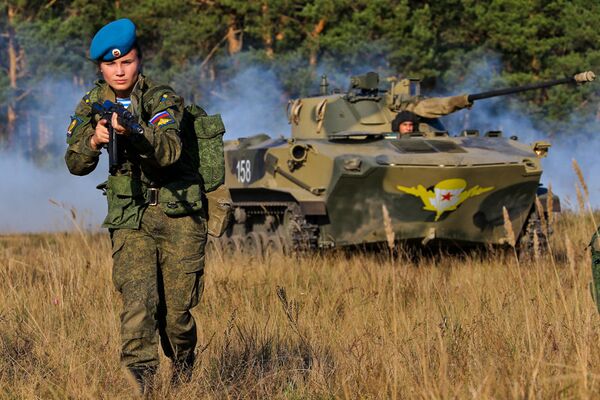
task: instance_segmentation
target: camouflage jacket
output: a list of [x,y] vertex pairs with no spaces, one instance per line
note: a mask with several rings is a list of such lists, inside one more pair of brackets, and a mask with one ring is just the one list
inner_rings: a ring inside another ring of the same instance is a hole
[[[189,157],[183,157],[184,150],[180,130],[184,111],[183,101],[169,86],[159,85],[140,75],[130,96],[131,102],[130,110],[137,118],[144,131],[143,135],[130,135],[119,140],[119,146],[123,146],[123,152],[119,152],[120,167],[114,174],[108,177],[105,187],[108,205],[108,213],[103,226],[109,228],[121,228],[138,229],[145,210],[151,200],[148,186],[161,187],[157,200],[167,215],[186,215],[201,210],[201,178],[196,167],[189,162]],[[95,102],[116,101],[115,94],[105,81],[98,81],[95,87],[87,93],[77,107],[67,132],[68,148],[64,157],[69,170],[74,175],[85,175],[96,169],[101,151],[92,149],[90,143],[99,117],[92,114],[91,105]]]
[[[168,86],[156,84],[142,75],[140,75],[130,96],[131,102],[130,110],[138,119],[144,130],[144,135],[137,137],[130,136],[124,142],[124,154],[121,155],[122,165],[115,175],[126,175],[139,180],[146,184],[151,183],[159,184],[177,179],[186,179],[177,163],[182,151],[182,143],[180,137],[180,125],[183,112],[183,100]],[[116,101],[115,94],[105,81],[99,80],[93,89],[86,93],[76,109],[67,133],[68,148],[64,157],[70,172],[76,175],[86,175],[95,169],[101,152],[91,149],[90,140],[94,133],[98,117],[92,117],[91,106],[93,102]],[[153,125],[149,122],[158,117]]]

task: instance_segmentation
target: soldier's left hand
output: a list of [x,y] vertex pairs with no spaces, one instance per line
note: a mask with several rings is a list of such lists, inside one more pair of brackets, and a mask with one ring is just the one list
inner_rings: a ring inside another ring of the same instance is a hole
[[119,134],[123,135],[127,135],[130,133],[123,126],[118,123],[118,115],[115,113],[113,113],[111,119],[112,126],[116,133]]

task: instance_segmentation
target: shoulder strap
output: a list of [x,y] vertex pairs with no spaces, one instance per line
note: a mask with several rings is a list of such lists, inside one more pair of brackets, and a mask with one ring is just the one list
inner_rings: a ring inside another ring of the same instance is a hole
[[193,118],[204,116],[208,115],[204,109],[196,104],[191,104],[185,107],[185,112],[189,113]]
[[142,113],[143,113],[142,118],[145,122],[146,121],[153,116],[151,115],[154,105],[153,103],[155,98],[159,97],[166,93],[174,93],[173,89],[167,85],[155,85],[157,86],[152,86],[144,93],[140,93],[140,98]]

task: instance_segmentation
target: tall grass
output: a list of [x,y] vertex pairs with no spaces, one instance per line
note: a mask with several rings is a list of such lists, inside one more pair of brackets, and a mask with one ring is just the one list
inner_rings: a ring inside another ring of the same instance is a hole
[[[155,398],[287,398],[591,398],[600,396],[600,319],[589,295],[590,261],[586,246],[594,226],[590,211],[564,212],[555,221],[550,250],[535,259],[519,262],[512,253],[496,249],[455,255],[439,254],[418,259],[372,254],[336,252],[299,260],[277,256],[262,262],[237,257],[207,261],[205,295],[194,313],[199,325],[199,354],[192,382],[175,388],[169,386],[169,361],[163,358]],[[111,284],[110,244],[107,235],[79,233],[0,237],[0,398],[57,399],[132,398],[131,388],[119,366],[119,299]]]

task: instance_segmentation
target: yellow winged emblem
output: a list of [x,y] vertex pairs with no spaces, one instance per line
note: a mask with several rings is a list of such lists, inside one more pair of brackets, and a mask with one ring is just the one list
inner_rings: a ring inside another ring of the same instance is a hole
[[453,211],[468,198],[476,196],[494,189],[494,187],[481,187],[477,185],[467,190],[467,182],[463,179],[455,178],[441,181],[434,186],[432,190],[427,190],[422,184],[415,187],[397,186],[398,190],[420,198],[424,205],[423,209],[436,212],[435,221],[438,221],[443,213]]

